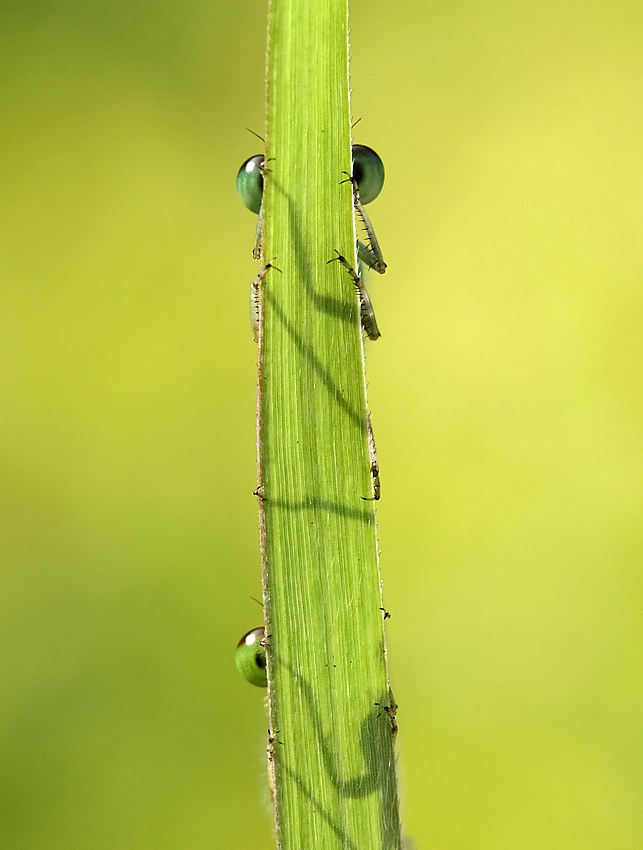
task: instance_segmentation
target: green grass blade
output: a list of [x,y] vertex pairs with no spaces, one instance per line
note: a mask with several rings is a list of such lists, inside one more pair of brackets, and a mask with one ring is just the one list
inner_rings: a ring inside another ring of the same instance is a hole
[[374,492],[370,469],[362,339],[356,290],[350,275],[338,262],[328,263],[339,251],[357,267],[351,185],[342,181],[350,168],[350,139],[346,0],[272,0],[269,15],[267,90],[268,106],[264,257],[280,269],[268,271],[263,282],[259,346],[259,444],[260,512],[265,613],[268,638],[269,708],[272,737],[270,759],[276,809],[278,845],[286,850],[347,848],[362,850],[400,848],[400,835],[392,722],[386,711],[389,695],[373,502],[363,500]]

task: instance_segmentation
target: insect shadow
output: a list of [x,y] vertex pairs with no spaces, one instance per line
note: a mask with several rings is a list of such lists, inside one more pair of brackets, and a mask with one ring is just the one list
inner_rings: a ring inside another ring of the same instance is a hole
[[[279,663],[290,673],[301,695],[316,736],[323,766],[333,786],[340,796],[353,799],[366,797],[375,793],[380,795],[379,809],[381,814],[380,833],[384,839],[383,847],[392,850],[400,846],[400,824],[397,812],[397,793],[391,769],[395,756],[392,737],[390,733],[388,719],[378,712],[377,706],[387,704],[388,694],[381,694],[378,704],[374,702],[373,709],[361,722],[358,735],[364,764],[361,774],[346,778],[342,771],[340,758],[333,747],[332,736],[324,732],[321,718],[313,688],[303,675],[297,671],[286,661],[279,659]],[[345,831],[326,810],[304,778],[283,759],[280,766],[292,779],[314,808],[343,842],[343,846],[352,850],[363,850],[355,845]],[[373,746],[373,739],[378,739],[378,747]],[[383,758],[381,744],[385,754]]]

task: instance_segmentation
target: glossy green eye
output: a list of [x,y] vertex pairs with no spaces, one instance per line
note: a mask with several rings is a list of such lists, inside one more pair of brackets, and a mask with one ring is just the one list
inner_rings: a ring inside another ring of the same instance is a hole
[[[370,147],[363,145],[356,144],[352,146],[353,168],[353,175],[358,187],[362,204],[370,203],[379,195],[383,186],[385,174],[383,162],[377,153]],[[236,180],[237,191],[242,201],[247,208],[256,214],[260,211],[263,189],[263,176],[262,169],[264,157],[261,153],[247,159],[240,168]]]
[[251,157],[244,162],[240,168],[236,180],[236,184],[238,193],[242,201],[247,208],[258,215],[261,207],[263,188],[263,177],[262,168],[264,160],[264,154],[259,154]]
[[250,683],[258,687],[267,687],[266,652],[263,643],[265,632],[264,627],[258,627],[245,634],[238,643],[235,654],[235,659],[238,670]]
[[369,147],[362,145],[354,144],[352,148],[353,166],[353,176],[358,186],[360,199],[362,204],[367,204],[374,200],[380,193],[383,186],[385,173],[383,162],[375,151]]

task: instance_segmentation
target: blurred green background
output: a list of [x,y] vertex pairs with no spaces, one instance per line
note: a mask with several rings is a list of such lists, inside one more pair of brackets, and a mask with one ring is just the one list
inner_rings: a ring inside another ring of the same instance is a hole
[[[394,691],[398,702],[400,768],[405,829],[419,850],[640,849],[643,845],[643,492],[643,109],[643,6],[634,2],[387,2],[355,0],[352,5],[352,82],[356,140],[374,146],[388,167],[386,189],[369,210],[390,269],[370,285],[383,340],[368,347],[368,378],[384,489],[378,517]],[[264,2],[5,1],[0,7],[0,306],[1,386],[0,847],[4,850],[198,850],[218,847],[265,850],[274,846],[263,770],[266,725],[261,694],[239,678],[232,659],[237,638],[260,621],[254,448],[255,350],[249,330],[248,288],[257,268],[251,256],[255,220],[236,198],[234,180],[239,164],[261,146],[244,128],[263,131]]]

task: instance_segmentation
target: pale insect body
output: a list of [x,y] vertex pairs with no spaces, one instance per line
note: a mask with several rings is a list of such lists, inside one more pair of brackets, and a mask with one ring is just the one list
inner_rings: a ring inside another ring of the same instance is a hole
[[386,269],[386,264],[382,264],[372,249],[361,241],[361,240],[357,240],[358,259],[364,264],[370,268],[383,274]]

